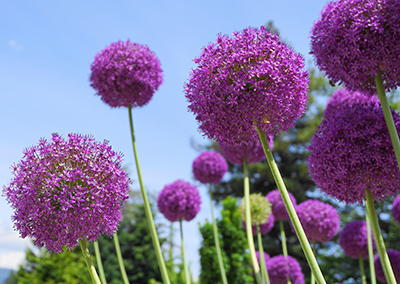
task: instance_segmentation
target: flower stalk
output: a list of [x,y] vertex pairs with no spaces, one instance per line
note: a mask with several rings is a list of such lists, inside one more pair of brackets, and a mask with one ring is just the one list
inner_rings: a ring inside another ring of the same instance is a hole
[[99,271],[101,281],[103,284],[107,284],[103,267],[101,257],[98,241],[94,241],[94,247],[96,259],[97,264]]
[[183,235],[182,218],[179,219],[180,226],[181,244],[182,261],[184,266],[184,271],[186,284],[191,284],[190,276],[188,267],[186,258],[184,240]]
[[258,244],[260,260],[261,269],[262,283],[270,284],[270,282],[268,272],[266,265],[266,261],[265,259],[263,245],[262,241],[262,237],[259,224],[256,225],[257,229],[257,232]]
[[376,284],[375,268],[374,261],[374,255],[372,239],[371,232],[372,234],[371,229],[369,218],[368,208],[366,206],[366,220],[367,232],[368,248],[368,252],[369,264],[370,272],[371,284]]
[[86,239],[80,239],[79,242],[82,252],[85,261],[90,275],[92,280],[93,284],[101,284],[100,280],[97,273],[94,265],[91,259],[91,256],[86,243]]
[[129,282],[125,268],[124,264],[120,247],[119,240],[117,232],[116,231],[113,235],[113,238],[117,256],[120,269],[124,284],[129,284]]

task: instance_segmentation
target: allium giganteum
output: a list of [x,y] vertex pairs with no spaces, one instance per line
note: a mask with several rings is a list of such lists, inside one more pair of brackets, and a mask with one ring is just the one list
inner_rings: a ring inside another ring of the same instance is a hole
[[223,156],[219,153],[214,151],[207,151],[202,153],[197,157],[196,157],[192,164],[193,173],[196,179],[202,183],[210,183],[215,184],[219,183],[227,171],[228,167],[227,163]]
[[[267,200],[268,199],[272,206],[272,212],[276,220],[285,220],[289,219],[289,215],[288,214],[280,193],[278,189],[269,192],[266,196]],[[296,208],[297,204],[295,197],[289,192],[289,196],[294,207]]]
[[299,264],[296,259],[290,256],[279,255],[269,259],[266,263],[271,284],[287,284],[287,278],[289,278],[292,284],[303,284],[305,283],[304,279],[304,275]]
[[[352,221],[345,226],[340,233],[339,244],[342,248],[347,256],[351,257],[356,259],[360,257],[367,258],[368,256],[368,243],[367,226],[365,221]],[[373,241],[373,247],[375,251],[375,244]],[[373,237],[372,234],[371,232],[371,237]]]
[[53,134],[51,140],[41,139],[37,145],[25,150],[23,159],[17,164],[12,167],[14,176],[9,185],[4,187],[3,194],[14,210],[13,219],[15,228],[19,231],[22,238],[31,237],[36,245],[40,247],[46,246],[52,252],[62,252],[64,247],[71,249],[78,245],[78,241],[85,238],[89,241],[93,241],[103,234],[112,235],[117,229],[117,225],[122,219],[122,209],[124,201],[128,198],[128,194],[130,179],[121,167],[122,160],[121,155],[113,151],[107,142],[101,143],[95,141],[92,137],[75,134],[69,134],[67,139],[63,139],[59,134]]
[[258,28],[247,28],[230,36],[224,35],[219,35],[216,41],[203,48],[201,55],[194,60],[197,66],[191,73],[185,87],[186,97],[189,103],[189,108],[194,114],[199,123],[199,127],[206,136],[211,139],[216,139],[219,143],[239,145],[258,138],[254,125],[258,126],[265,133],[272,136],[293,126],[295,120],[304,113],[307,101],[308,74],[304,69],[304,59],[283,43],[277,35],[271,35],[265,27]]

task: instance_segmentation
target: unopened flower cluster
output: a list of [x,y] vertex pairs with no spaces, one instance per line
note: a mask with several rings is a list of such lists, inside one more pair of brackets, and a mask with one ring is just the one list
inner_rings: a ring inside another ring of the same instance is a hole
[[[250,194],[250,203],[251,221],[252,225],[258,225],[262,224],[267,223],[271,213],[271,204],[268,199],[263,196],[260,194]],[[246,216],[245,212],[247,204],[246,205],[245,200],[243,197],[242,202],[243,203],[239,206],[239,210],[241,215],[242,220],[246,220],[245,216]]]
[[[289,219],[289,218],[285,205],[283,201],[280,193],[278,189],[269,192],[266,196],[266,197],[272,205],[272,212],[275,218],[275,220],[285,220]],[[288,191],[290,199],[295,209],[297,205],[295,197],[289,192]]]
[[[339,244],[342,248],[347,256],[357,259],[361,256],[361,257],[366,258],[368,257],[368,239],[366,221],[354,221],[347,224],[342,230],[339,237]],[[375,251],[375,244],[373,240],[373,246]],[[373,239],[372,232],[370,237]]]
[[113,151],[107,142],[101,143],[96,142],[93,138],[76,134],[68,134],[68,140],[64,140],[59,134],[53,134],[51,140],[41,139],[39,144],[25,150],[23,159],[17,164],[13,166],[13,178],[9,185],[5,187],[3,192],[14,211],[12,218],[16,229],[20,232],[22,238],[31,237],[36,245],[40,247],[46,246],[51,252],[62,252],[64,246],[70,249],[74,248],[80,239],[95,240],[102,234],[112,235],[117,229],[117,225],[122,219],[122,209],[124,201],[128,198],[128,193],[130,180],[121,167],[122,160],[121,155]]
[[212,151],[203,152],[193,161],[192,168],[195,178],[202,183],[210,183],[215,184],[219,183],[227,171],[228,167],[227,163],[223,156],[220,153]]
[[279,255],[269,259],[266,263],[268,271],[270,282],[272,284],[287,284],[287,278],[289,278],[292,284],[305,284],[304,276],[301,270],[301,266],[299,264],[296,259],[290,256]]

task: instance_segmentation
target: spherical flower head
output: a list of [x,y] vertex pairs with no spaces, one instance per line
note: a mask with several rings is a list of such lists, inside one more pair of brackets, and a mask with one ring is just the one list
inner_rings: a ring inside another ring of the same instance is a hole
[[[387,249],[387,253],[394,273],[395,278],[398,283],[400,282],[400,251],[390,250],[392,249]],[[378,254],[375,258],[374,261],[376,277],[381,281],[387,283],[386,277],[385,277],[382,265]]]
[[225,159],[220,153],[212,151],[206,151],[208,152],[203,152],[193,161],[192,168],[196,179],[203,183],[211,183],[215,184],[219,183],[227,171],[228,169],[228,165]]
[[292,284],[305,284],[304,276],[301,270],[301,266],[299,264],[296,259],[290,256],[285,257],[284,255],[279,255],[269,259],[266,263],[271,284],[283,284],[287,283],[288,276]]
[[392,213],[395,220],[400,223],[400,195],[396,197],[392,205]]
[[[259,265],[261,265],[260,253],[259,251],[255,251],[256,257],[258,261]],[[270,258],[269,254],[268,254],[265,252],[263,252],[265,261],[265,264]]]
[[[243,143],[239,145],[231,145],[220,143],[218,144],[221,150],[222,155],[228,160],[233,163],[239,165],[243,164],[244,158],[247,158],[247,163],[257,163],[264,159],[265,155],[260,139],[256,139],[247,142],[247,144]],[[273,137],[268,135],[268,143],[271,150],[273,149]]]
[[23,159],[17,164],[13,166],[13,178],[8,186],[4,187],[3,194],[14,210],[12,218],[15,227],[19,232],[22,238],[28,237],[32,238],[35,244],[40,247],[46,246],[48,250],[58,253],[63,251],[63,247],[73,249],[81,239],[96,240],[100,234],[112,235],[117,229],[118,224],[122,219],[122,209],[124,201],[128,198],[128,194],[130,179],[121,167],[122,161],[121,155],[113,151],[107,142],[101,143],[97,142],[91,137],[74,134],[69,134],[67,141],[57,134],[53,134],[51,140],[41,139],[39,144],[25,150]]
[[304,68],[304,59],[281,41],[277,35],[271,35],[265,27],[258,28],[247,28],[239,32],[233,33],[231,37],[224,35],[219,35],[216,42],[204,47],[200,56],[193,61],[199,66],[190,73],[189,79],[185,86],[186,97],[189,103],[189,110],[193,112],[199,124],[199,128],[208,138],[213,139],[220,143],[238,145],[252,141],[258,137],[255,126],[268,135],[275,136],[281,131],[287,131],[305,111],[307,101],[308,75]]
[[111,44],[96,55],[94,61],[91,65],[91,72],[90,79],[91,85],[97,92],[96,94],[100,96],[103,101],[112,107],[119,107],[123,106],[140,107],[146,105],[151,99],[154,93],[162,83],[162,71],[159,60],[156,56],[147,46],[136,43],[131,43],[129,40],[125,42],[119,41]]
[[[382,110],[374,102],[368,103],[355,103],[351,105],[344,105],[335,115],[323,120],[312,139],[312,143],[308,148],[311,152],[308,161],[308,167],[311,178],[321,190],[327,194],[347,203],[362,203],[365,199],[366,188],[370,190],[374,200],[380,200],[388,196],[396,196],[400,187],[400,172],[398,168],[395,155]],[[394,121],[396,129],[400,134],[400,117],[396,112],[392,111]]]
[[307,237],[309,241],[315,240],[321,242],[326,242],[330,240],[338,233],[340,226],[340,218],[338,214],[336,209],[332,206],[323,202],[316,200],[308,200],[298,205],[296,209],[299,219]]
[[321,14],[319,19],[315,22],[311,31],[311,53],[315,55],[316,63],[320,70],[324,71],[333,82],[343,82],[350,90],[359,90],[370,95],[374,95],[376,91],[374,78],[380,71],[387,91],[395,89],[400,85],[400,73],[398,69],[400,62],[400,47],[399,43],[400,25],[400,2],[396,0],[385,0],[381,1],[369,0],[340,0],[327,3]]
[[345,105],[351,106],[354,104],[367,104],[371,102],[377,104],[377,106],[381,106],[379,100],[376,95],[372,97],[356,91],[350,91],[346,89],[338,89],[331,97],[328,101],[326,108],[324,112],[324,118],[326,119],[332,116],[338,112]]
[[[273,228],[275,219],[273,214],[271,211],[271,214],[270,214],[267,222],[265,223],[259,224],[260,232],[263,235],[269,233],[272,229]],[[257,235],[257,227],[256,225],[252,225],[252,231],[253,235]],[[245,221],[242,221],[242,225],[245,231],[246,231],[246,225]]]
[[[342,248],[347,256],[352,258],[357,259],[361,256],[364,258],[368,258],[368,243],[367,226],[365,221],[354,221],[347,224],[342,230],[339,237],[339,244]],[[373,246],[375,251],[375,244],[373,240]],[[372,240],[374,239],[371,232],[371,234]]]
[[[257,194],[250,194],[250,208],[252,226],[253,225],[268,223],[267,222],[271,214],[271,204],[268,199],[263,196],[259,193]],[[242,202],[242,203],[239,207],[239,211],[241,215],[242,220],[245,220],[245,215],[246,205],[245,200],[243,197]]]
[[177,220],[181,219],[188,221],[192,220],[197,214],[200,210],[201,199],[198,191],[197,187],[187,182],[180,180],[174,182],[165,186],[158,196],[157,201],[158,208],[161,213],[165,216],[165,218],[172,222],[179,221]]
[[[269,192],[266,196],[266,197],[270,202],[272,205],[272,212],[275,218],[275,220],[285,220],[289,219],[289,215],[288,214],[280,193],[278,189]],[[297,204],[295,197],[289,192],[289,196],[292,203],[295,208],[296,208]]]

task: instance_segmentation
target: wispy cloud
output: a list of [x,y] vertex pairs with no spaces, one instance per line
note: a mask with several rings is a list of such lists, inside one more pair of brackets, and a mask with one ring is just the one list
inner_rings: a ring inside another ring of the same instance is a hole
[[23,48],[23,46],[21,44],[17,43],[17,41],[13,39],[9,40],[8,43],[9,47],[10,47],[15,50],[22,50]]
[[25,252],[15,251],[10,252],[1,254],[0,255],[0,267],[2,268],[6,268],[16,270],[18,270],[19,265],[22,264],[25,259]]

